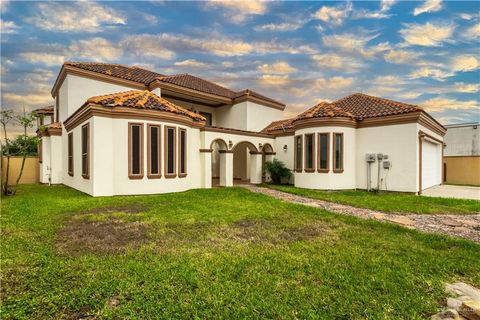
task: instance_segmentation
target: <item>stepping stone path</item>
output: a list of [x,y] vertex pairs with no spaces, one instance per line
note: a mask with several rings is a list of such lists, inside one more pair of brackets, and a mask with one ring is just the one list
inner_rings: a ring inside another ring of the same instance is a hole
[[432,316],[430,320],[464,320],[462,319],[471,320],[480,320],[480,289],[477,288],[462,282],[457,282],[459,283],[447,284],[446,283],[445,290],[451,297],[447,298],[447,309],[440,312]]
[[360,218],[377,220],[401,225],[407,228],[421,230],[421,231],[439,233],[471,240],[480,244],[480,214],[468,215],[432,215],[426,214],[422,215],[416,214],[398,214],[382,212],[369,209],[353,207],[351,206],[295,195],[280,191],[253,185],[240,185],[253,192],[260,193],[285,201],[315,207],[322,208],[328,211],[340,214],[355,216]]

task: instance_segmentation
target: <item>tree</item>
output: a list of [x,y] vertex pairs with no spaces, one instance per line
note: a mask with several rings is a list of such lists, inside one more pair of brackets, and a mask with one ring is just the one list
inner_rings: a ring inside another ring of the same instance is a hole
[[291,170],[285,166],[285,164],[277,159],[273,159],[273,161],[267,161],[265,164],[265,170],[270,173],[271,178],[274,184],[281,184],[282,179],[289,179],[291,176]]
[[[2,125],[5,138],[5,143],[2,147],[2,157],[7,156],[7,162],[5,174],[5,181],[3,181],[2,190],[4,195],[14,195],[16,191],[19,182],[23,174],[26,158],[26,157],[32,153],[32,143],[34,143],[34,150],[38,143],[38,139],[34,137],[29,137],[27,134],[27,130],[33,126],[37,117],[36,112],[26,112],[24,107],[22,114],[16,114],[11,110],[2,110],[0,122]],[[19,174],[14,185],[9,187],[9,179],[10,157],[15,155],[18,156],[23,156],[22,162]],[[13,120],[23,127],[23,134],[17,137],[13,144],[7,136],[7,124]]]

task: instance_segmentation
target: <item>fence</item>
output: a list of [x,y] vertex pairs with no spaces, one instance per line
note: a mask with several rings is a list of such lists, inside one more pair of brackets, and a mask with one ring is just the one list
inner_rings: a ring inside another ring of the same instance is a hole
[[[22,176],[19,182],[21,184],[39,183],[39,157],[27,157],[25,162],[24,169]],[[23,157],[10,157],[9,182],[9,184],[14,184],[19,174],[21,167]],[[7,158],[3,156],[2,161],[2,181],[4,181],[6,176],[6,170]]]

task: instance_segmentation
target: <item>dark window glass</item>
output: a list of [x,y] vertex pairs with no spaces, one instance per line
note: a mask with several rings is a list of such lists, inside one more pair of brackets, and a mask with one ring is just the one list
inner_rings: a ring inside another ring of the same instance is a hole
[[309,135],[305,135],[305,153],[306,151],[305,158],[306,156],[305,162],[306,160],[305,167],[307,169],[311,169],[313,168],[314,158],[314,141],[313,143],[314,135],[312,134],[307,134]]
[[199,114],[206,118],[206,125],[208,126],[212,126],[212,115],[211,113],[203,112],[199,112]]
[[182,130],[180,132],[180,173],[186,173],[186,131]]
[[339,134],[335,134],[335,169],[339,170],[343,169],[343,135]]
[[323,169],[328,170],[328,134],[320,134],[319,137],[319,169]]
[[68,171],[69,175],[73,175],[73,133],[69,133],[68,136]]
[[150,149],[151,147],[150,152],[151,173],[154,174],[158,174],[159,172],[159,157],[158,152],[159,154],[158,135],[159,131],[158,127],[151,127],[150,138]]
[[88,176],[89,172],[89,154],[88,156],[89,148],[89,125],[87,124],[82,127],[82,175],[84,176]]
[[303,154],[302,145],[302,138],[301,136],[297,136],[295,141],[296,163],[295,169],[300,170],[302,169],[302,158],[303,160],[302,152]]
[[167,173],[172,174],[176,173],[175,172],[175,129],[171,128],[168,128],[167,133]]
[[141,145],[140,138],[140,127],[138,126],[132,126],[132,174],[140,174],[141,169],[140,150]]

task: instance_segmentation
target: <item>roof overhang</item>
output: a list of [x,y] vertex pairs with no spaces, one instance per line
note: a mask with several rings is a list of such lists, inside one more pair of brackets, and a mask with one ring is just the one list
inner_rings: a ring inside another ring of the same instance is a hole
[[92,103],[86,103],[63,122],[67,131],[70,131],[93,116],[121,119],[129,119],[147,120],[162,121],[174,123],[179,123],[194,128],[200,128],[205,126],[205,121],[196,121],[187,116],[164,111],[148,109],[143,109],[124,107],[104,107],[100,105]]
[[142,90],[146,90],[147,88],[143,83],[127,80],[112,76],[100,73],[82,69],[74,66],[68,65],[63,64],[63,65],[52,88],[51,93],[52,97],[56,96],[60,87],[68,74],[76,75],[82,77],[110,83],[125,86],[134,89]]

